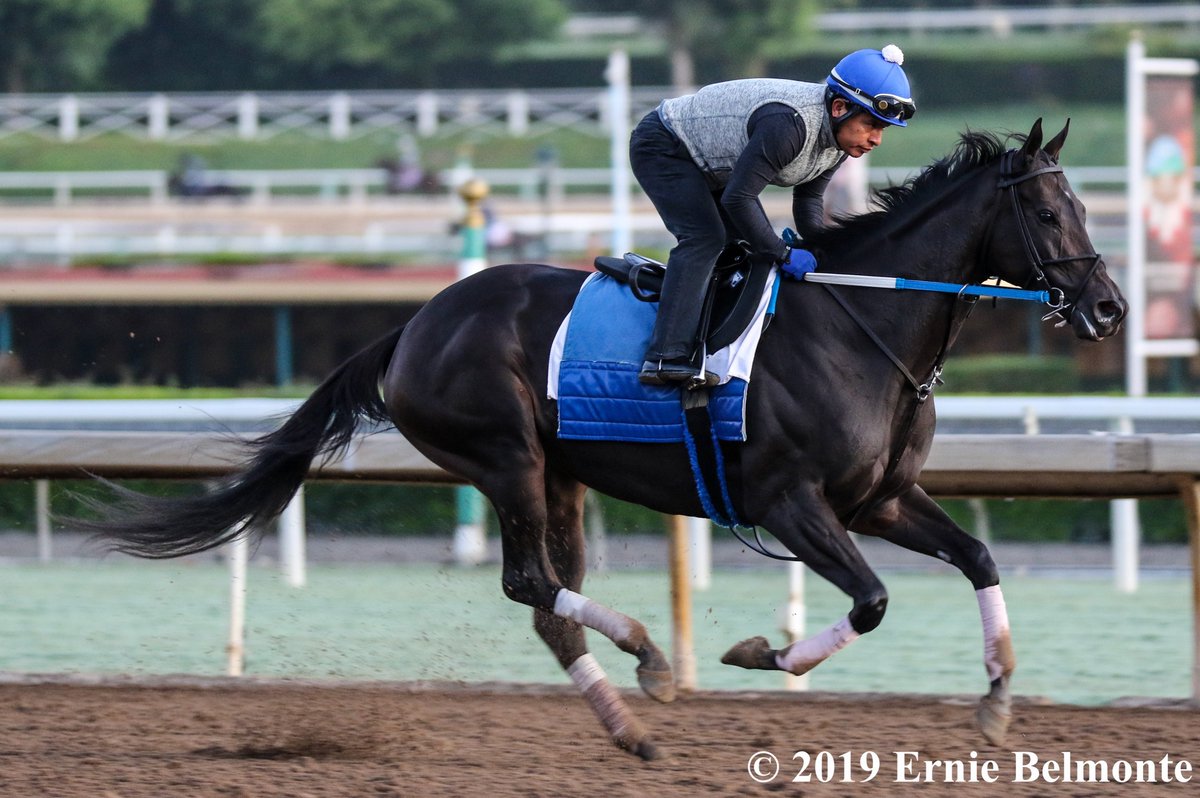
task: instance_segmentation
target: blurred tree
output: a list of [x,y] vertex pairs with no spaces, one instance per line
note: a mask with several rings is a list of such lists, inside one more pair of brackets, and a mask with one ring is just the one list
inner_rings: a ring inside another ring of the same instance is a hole
[[251,89],[270,85],[273,65],[262,59],[259,44],[259,21],[256,0],[150,0],[151,8],[144,25],[121,38],[111,50],[106,68],[109,87],[124,90],[171,90],[178,91]]
[[821,9],[820,0],[613,0],[604,4],[591,0],[573,0],[573,8],[582,11],[632,12],[658,24],[663,32],[670,54],[673,86],[676,92],[684,93],[695,89],[695,61],[698,56],[712,58],[724,64],[724,72],[731,78],[763,75],[766,58],[777,45],[807,34],[812,30],[812,20]]
[[507,44],[552,36],[567,16],[562,0],[527,0],[519,4],[501,0],[211,0],[155,0],[146,26],[124,38],[110,56],[109,75],[112,84],[126,88],[173,90],[270,88],[274,89],[386,87],[432,81],[440,68],[462,61],[485,62]]
[[85,88],[97,78],[109,48],[123,33],[142,24],[151,0],[1,0],[0,5],[0,69],[6,90],[11,93],[54,88]]
[[496,55],[505,45],[553,35],[567,16],[562,0],[525,0],[517,5],[507,0],[279,0],[263,0],[259,3],[263,49],[294,65],[311,71],[331,72],[346,68],[357,71],[371,70],[391,74],[401,73],[428,79],[436,75],[437,67],[459,60],[479,61]]

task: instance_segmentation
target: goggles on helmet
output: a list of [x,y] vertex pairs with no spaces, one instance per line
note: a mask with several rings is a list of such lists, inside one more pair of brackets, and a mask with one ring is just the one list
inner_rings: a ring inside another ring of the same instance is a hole
[[834,71],[831,76],[838,86],[856,97],[866,106],[879,116],[887,120],[905,121],[913,117],[916,111],[915,105],[911,99],[887,93],[880,93],[876,95],[871,95],[851,85],[844,80]]

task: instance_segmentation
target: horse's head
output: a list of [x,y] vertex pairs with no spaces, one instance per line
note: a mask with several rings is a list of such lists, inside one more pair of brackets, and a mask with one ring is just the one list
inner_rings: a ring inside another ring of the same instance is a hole
[[1058,160],[1070,124],[1042,147],[1043,133],[1039,118],[1019,149],[1007,151],[1000,160],[998,205],[985,241],[985,263],[990,272],[1016,285],[1049,290],[1063,302],[1057,314],[1070,323],[1079,338],[1098,341],[1117,332],[1129,306],[1120,291],[1108,275],[1102,258],[1094,249],[1085,225],[1086,211],[1066,179]]

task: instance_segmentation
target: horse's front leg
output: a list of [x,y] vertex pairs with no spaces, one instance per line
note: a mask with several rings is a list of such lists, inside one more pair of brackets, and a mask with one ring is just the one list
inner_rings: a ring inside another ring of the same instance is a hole
[[987,547],[964,531],[919,487],[913,486],[910,490],[884,505],[855,531],[880,537],[907,549],[938,558],[957,567],[975,587],[983,629],[984,663],[990,685],[988,694],[983,697],[976,714],[982,733],[993,745],[1003,744],[1011,718],[1010,680],[1016,664],[1005,603],[999,583],[999,573]]
[[806,673],[823,661],[879,625],[886,610],[887,596],[885,588],[867,564],[830,508],[819,496],[810,493],[805,500],[793,500],[770,511],[763,525],[807,566],[851,597],[854,606],[847,615],[817,634],[776,651],[765,637],[750,638],[737,644],[722,657],[722,663],[750,669],[782,670],[797,675]]

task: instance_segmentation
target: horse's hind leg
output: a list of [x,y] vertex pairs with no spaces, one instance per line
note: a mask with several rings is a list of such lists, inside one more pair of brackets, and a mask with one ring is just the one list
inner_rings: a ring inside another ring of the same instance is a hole
[[880,537],[907,549],[946,561],[959,569],[975,588],[983,626],[984,662],[990,686],[977,711],[977,719],[984,736],[995,745],[1003,744],[1011,718],[1010,680],[1016,665],[1005,604],[999,583],[999,572],[986,546],[962,530],[921,488],[914,486],[907,493],[883,506],[859,531]]
[[[612,685],[594,656],[587,651],[583,628],[578,622],[546,610],[534,608],[534,627],[584,696],[609,733],[615,744],[645,759],[657,758],[657,750],[644,728]],[[584,486],[574,482],[559,486],[547,485],[548,517],[546,547],[551,565],[565,588],[577,593],[581,590],[585,569],[585,549],[582,521]],[[656,687],[661,696],[664,689],[673,690],[670,670],[658,677],[667,683]]]
[[506,471],[493,470],[477,483],[496,509],[501,528],[503,551],[502,588],[509,598],[590,628],[606,636],[623,651],[637,657],[639,686],[652,698],[665,702],[673,700],[675,693],[668,660],[650,638],[646,629],[640,622],[590,599],[562,583],[548,558],[547,535],[552,510],[559,524],[563,511],[558,492],[568,485],[566,496],[572,497],[572,527],[582,529],[577,483],[557,478],[540,468],[520,468],[511,463]]

